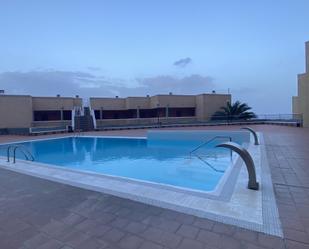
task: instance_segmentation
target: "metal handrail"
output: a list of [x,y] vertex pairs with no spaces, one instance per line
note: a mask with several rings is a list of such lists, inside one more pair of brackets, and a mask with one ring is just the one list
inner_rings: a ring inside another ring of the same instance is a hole
[[236,152],[242,158],[245,163],[247,170],[249,179],[248,182],[248,187],[249,189],[258,190],[259,188],[259,183],[257,180],[256,176],[256,172],[254,162],[252,157],[248,151],[240,145],[236,143],[232,142],[226,142],[218,145],[215,147],[220,147],[227,148]]
[[226,171],[217,169],[216,168],[209,163],[209,162],[198,155],[196,155],[197,158],[206,164],[213,170],[217,172],[223,173]]
[[232,137],[228,136],[216,136],[212,138],[211,139],[204,142],[191,151],[190,152],[190,156],[191,156],[193,152],[194,152],[203,146],[215,140],[215,139],[222,138],[228,138],[230,142],[232,141]]
[[256,145],[259,145],[259,140],[257,134],[255,130],[249,127],[244,127],[240,128],[243,129],[247,130],[252,133],[254,137],[254,142],[255,140],[254,144]]
[[26,160],[33,161],[35,160],[34,157],[30,151],[25,146],[21,145],[9,145],[7,149],[7,162],[10,162],[10,152],[13,148],[13,163],[16,163],[16,150],[19,149],[21,149],[20,150],[24,156],[25,156]]

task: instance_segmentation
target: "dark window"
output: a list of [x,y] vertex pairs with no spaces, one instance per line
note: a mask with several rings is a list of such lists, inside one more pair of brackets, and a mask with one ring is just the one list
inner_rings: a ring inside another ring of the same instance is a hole
[[96,120],[97,119],[101,119],[101,117],[100,110],[94,110]]
[[103,110],[102,113],[102,119],[125,119],[136,118],[137,116],[137,110],[135,109],[130,109],[128,110]]
[[169,117],[190,117],[195,116],[195,108],[169,108],[168,113]]
[[34,111],[34,121],[46,121],[61,120],[61,112],[60,110],[56,111],[57,110],[52,110],[50,111]]
[[166,108],[157,108],[153,109],[140,109],[140,118],[150,118],[161,117],[165,117],[166,115]]
[[70,110],[63,110],[63,120],[72,120],[72,111]]

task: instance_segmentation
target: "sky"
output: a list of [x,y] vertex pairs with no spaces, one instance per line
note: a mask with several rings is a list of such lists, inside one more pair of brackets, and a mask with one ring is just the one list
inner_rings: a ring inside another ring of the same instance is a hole
[[305,71],[305,56],[304,43],[309,40],[309,0],[242,0],[227,1],[193,0],[109,0],[65,0],[26,0],[0,0],[0,89],[4,89],[7,94],[29,94],[35,96],[55,96],[55,95],[88,97],[92,96],[111,97],[142,96],[160,94],[191,94],[208,93],[214,90],[218,93],[231,93],[233,101],[239,100],[248,103],[257,114],[291,113],[291,97],[297,94],[297,75]]

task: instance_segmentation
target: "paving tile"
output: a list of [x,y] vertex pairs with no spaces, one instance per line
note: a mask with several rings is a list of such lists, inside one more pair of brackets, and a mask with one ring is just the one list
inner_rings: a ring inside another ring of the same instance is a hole
[[237,228],[234,233],[233,237],[239,240],[241,240],[248,241],[253,243],[257,242],[258,233],[254,231],[249,230],[240,228]]
[[63,247],[64,245],[64,244],[56,240],[52,239],[50,239],[50,240],[36,248],[39,249],[59,249]]
[[45,234],[42,233],[40,233],[32,237],[24,242],[25,246],[32,248],[35,248],[45,243],[49,240],[49,236],[48,238]]
[[191,225],[192,225],[196,218],[195,216],[181,213],[178,213],[177,218],[176,216],[175,220],[182,224]]
[[258,241],[259,245],[263,246],[267,248],[277,249],[282,248],[284,248],[284,242],[282,238],[278,237],[276,237],[268,235],[261,233],[259,233],[258,236]]
[[249,243],[251,242],[242,242],[242,246],[241,249],[268,249],[265,247],[260,245]]
[[149,241],[144,241],[139,249],[162,249],[164,248],[160,245]]
[[292,229],[284,229],[284,237],[287,239],[293,240],[295,241],[309,244],[309,234],[305,232],[300,231]]
[[141,235],[142,237],[146,239],[164,246],[170,248],[176,248],[179,244],[182,239],[182,236],[180,236],[174,233],[167,232],[157,228],[152,227],[148,227]]
[[112,229],[112,227],[108,225],[103,224],[99,224],[99,225],[93,227],[85,231],[89,236],[100,237],[101,237],[105,234]]
[[220,237],[219,248],[238,249],[242,247],[241,241],[231,237],[223,235],[223,236]]
[[200,230],[199,234],[198,235],[197,240],[201,241],[202,242],[211,246],[218,246],[220,243],[220,235],[216,233],[205,230]]
[[98,223],[94,220],[90,219],[86,219],[84,220],[75,226],[75,229],[79,230],[86,231],[90,230],[96,227],[97,225],[98,227]]
[[180,226],[180,223],[173,220],[169,220],[155,216],[151,216],[143,220],[143,223],[147,225],[151,225],[155,227],[159,228],[163,230],[171,232],[175,232]]
[[41,231],[51,236],[64,235],[62,234],[69,233],[71,230],[71,228],[67,225],[62,222],[55,220],[50,220],[52,221],[41,228]]
[[294,241],[288,240],[286,240],[286,249],[309,249],[309,244],[306,244]]
[[235,226],[228,225],[221,223],[215,223],[213,229],[213,231],[220,234],[231,235],[235,233],[235,228],[236,230]]
[[127,249],[134,249],[139,248],[144,241],[144,240],[137,236],[129,234],[122,238],[118,244],[120,248]]
[[194,222],[193,225],[199,228],[201,228],[205,230],[212,230],[212,229],[214,225],[216,223],[210,220],[201,218],[197,218]]
[[120,230],[116,228],[113,228],[110,230],[101,237],[104,240],[113,242],[117,242],[126,235],[125,234],[125,233]]
[[74,226],[80,223],[86,219],[85,217],[75,213],[71,213],[71,214],[63,219],[62,218],[62,222],[68,225]]
[[118,228],[122,228],[126,226],[130,223],[130,220],[126,218],[124,218],[118,217],[114,219],[110,224],[110,226]]
[[204,247],[203,243],[202,243],[198,241],[187,238],[184,238],[179,247],[177,248],[180,249],[204,249]]
[[23,246],[24,242],[25,241],[36,235],[38,232],[35,228],[31,227],[27,228],[20,231],[9,235],[6,233],[2,232],[0,238],[0,248],[17,248],[21,246]]
[[183,224],[177,231],[176,234],[178,234],[185,237],[193,239],[196,238],[197,235],[199,231],[199,229],[193,226],[189,225],[187,225]]
[[76,230],[74,230],[64,236],[60,239],[61,241],[70,246],[75,247],[79,245],[83,242],[90,238],[89,237],[85,232]]
[[101,243],[97,240],[93,238],[90,238],[82,242],[73,249],[99,249],[103,247],[103,244]]
[[147,227],[148,226],[144,224],[139,222],[131,221],[133,222],[131,222],[126,226],[124,228],[125,231],[135,234],[139,234],[143,232]]
[[62,247],[60,248],[62,249],[73,249],[75,248],[65,245]]
[[10,221],[3,223],[0,225],[2,230],[9,236],[13,234],[17,233],[31,227],[30,225],[18,219],[11,219]]

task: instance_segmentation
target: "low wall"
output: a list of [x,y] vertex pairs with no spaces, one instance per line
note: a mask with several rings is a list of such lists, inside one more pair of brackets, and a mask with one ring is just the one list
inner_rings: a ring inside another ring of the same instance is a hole
[[198,120],[194,117],[167,117],[169,118],[163,117],[158,118],[148,118],[128,119],[104,119],[96,120],[97,124],[98,127],[111,126],[141,125],[149,125],[158,124],[158,122],[162,124],[177,123],[190,123],[195,122]]
[[69,119],[69,121],[62,120],[64,121],[36,121],[32,122],[32,127],[58,127],[62,126],[71,125],[72,123]]

